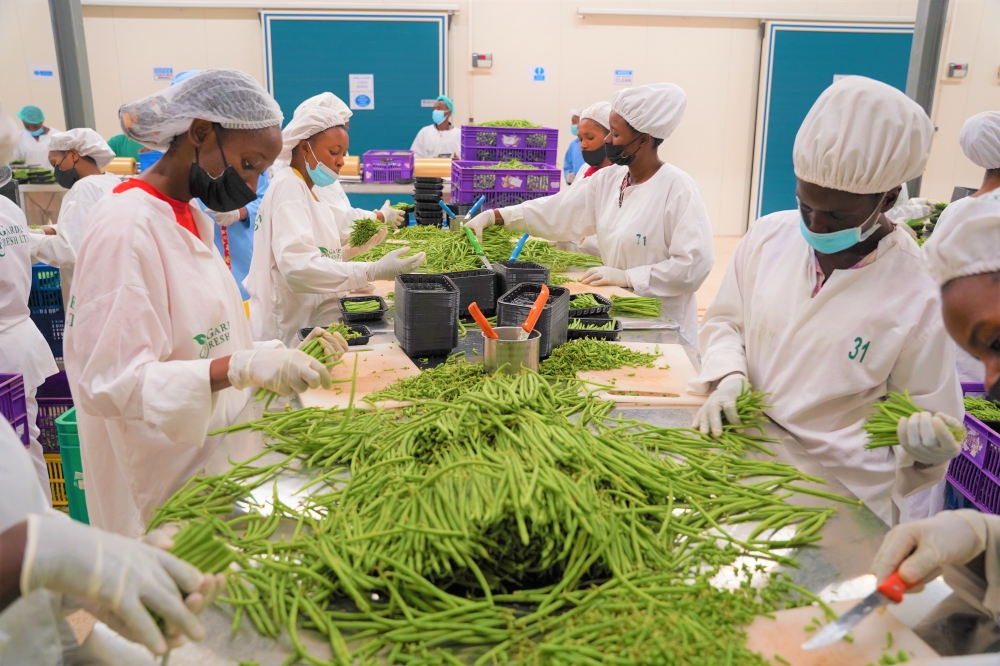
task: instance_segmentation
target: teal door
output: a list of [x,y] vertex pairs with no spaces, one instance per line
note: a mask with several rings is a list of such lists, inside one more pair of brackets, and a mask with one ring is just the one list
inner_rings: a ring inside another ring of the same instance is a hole
[[793,169],[792,151],[796,134],[809,109],[823,91],[841,75],[861,75],[881,81],[905,91],[913,27],[780,24],[769,24],[769,48],[762,54],[767,60],[764,109],[762,149],[759,156],[756,201],[756,218],[775,211],[794,209],[796,181]]
[[374,79],[373,103],[367,109],[355,109],[350,128],[350,154],[360,156],[369,149],[408,149],[420,128],[431,123],[431,108],[423,105],[447,91],[447,14],[405,14],[401,15],[353,13],[279,13],[264,12],[262,16],[264,29],[267,87],[281,107],[287,123],[297,106],[306,98],[328,90],[349,104],[349,75],[372,75]]

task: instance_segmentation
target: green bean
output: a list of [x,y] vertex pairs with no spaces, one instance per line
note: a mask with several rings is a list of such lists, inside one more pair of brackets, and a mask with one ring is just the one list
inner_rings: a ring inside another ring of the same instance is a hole
[[353,222],[351,232],[348,241],[349,246],[354,247],[360,247],[366,243],[382,229],[389,229],[388,225],[375,219],[364,218]]
[[365,300],[344,300],[343,305],[345,311],[351,313],[372,312],[381,310],[383,305],[376,299],[367,299]]
[[498,120],[475,124],[474,126],[483,127],[521,128],[538,128],[541,126],[522,119],[506,119],[504,120]]
[[539,167],[521,162],[521,160],[515,158],[507,161],[502,161],[496,164],[479,165],[471,167],[475,169],[506,169],[529,170],[534,170]]
[[549,358],[543,361],[540,366],[540,372],[544,375],[557,378],[573,378],[578,371],[605,370],[626,367],[652,367],[657,355],[634,351],[622,345],[586,338],[569,341],[555,348]]
[[572,330],[581,330],[606,331],[615,330],[617,320],[610,320],[603,324],[585,324],[584,320],[576,319],[571,319],[569,322],[568,328]]
[[989,400],[984,398],[964,397],[965,411],[981,421],[1000,421],[1000,408],[996,404]]
[[660,317],[662,312],[662,302],[658,299],[649,297],[631,296],[622,296],[612,295],[611,300],[613,304],[611,314],[634,316],[632,317],[653,318]]
[[[873,412],[866,421],[863,428],[868,435],[868,441],[864,448],[871,449],[899,445],[897,430],[898,423],[901,418],[908,417],[923,410],[910,399],[909,391],[903,393],[889,392],[885,400],[873,404]],[[965,436],[964,428],[951,428],[952,433],[957,441],[962,441]]]

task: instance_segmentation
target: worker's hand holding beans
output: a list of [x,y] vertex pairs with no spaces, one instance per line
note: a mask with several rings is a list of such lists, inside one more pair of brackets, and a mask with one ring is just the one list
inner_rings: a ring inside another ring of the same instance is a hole
[[426,257],[424,251],[409,257],[402,256],[411,250],[408,246],[393,251],[371,264],[367,272],[367,277],[370,282],[381,280],[394,279],[396,275],[412,272],[425,262]]
[[897,434],[900,445],[914,460],[927,465],[935,465],[949,461],[960,453],[961,447],[951,430],[962,430],[962,424],[955,418],[940,412],[933,415],[929,412],[923,411],[898,419]]
[[297,349],[259,349],[250,351],[240,351],[230,357],[228,377],[233,387],[241,390],[253,386],[259,387],[283,396],[304,392],[310,388],[330,388],[331,378],[329,372],[322,362]]
[[749,389],[749,383],[746,377],[740,374],[733,374],[723,378],[697,413],[692,424],[692,428],[697,428],[704,434],[711,434],[716,437],[722,435],[722,413],[726,416],[729,423],[733,425],[742,425],[737,408],[737,400],[744,390]]
[[354,257],[365,253],[382,243],[388,237],[388,229],[383,227],[376,232],[369,240],[360,246],[356,247],[346,245],[343,249],[343,255],[346,261]]
[[[153,611],[181,634],[196,640],[204,639],[205,632],[191,608],[185,604],[182,595],[201,591],[206,579],[196,568],[149,544],[113,534],[75,522],[55,513],[31,514],[27,517],[27,538],[21,578],[22,594],[26,595],[40,588],[65,594],[71,603],[76,602],[127,638],[143,644],[155,654],[164,654],[169,644],[148,611]],[[200,594],[194,611],[204,609],[206,594]],[[214,579],[205,592],[214,597],[218,590]]]
[[465,222],[464,226],[471,229],[475,234],[480,242],[482,241],[482,236],[485,229],[495,225],[495,210],[489,210],[480,213],[471,219]]
[[384,223],[394,228],[398,228],[403,220],[404,216],[403,212],[392,207],[389,200],[387,199],[382,207],[377,212],[381,214]]
[[299,346],[300,350],[307,346],[314,339],[318,340],[318,344],[322,347],[327,364],[332,364],[339,360],[348,349],[348,344],[342,335],[336,332],[332,333],[320,327],[314,327]]

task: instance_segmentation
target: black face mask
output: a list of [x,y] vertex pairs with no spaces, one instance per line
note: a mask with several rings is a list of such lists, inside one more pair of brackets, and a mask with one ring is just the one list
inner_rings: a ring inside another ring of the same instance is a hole
[[199,164],[199,153],[196,147],[196,160],[191,166],[189,174],[189,186],[192,197],[197,198],[209,209],[219,212],[228,212],[240,209],[256,199],[256,194],[238,174],[234,168],[227,163],[223,152],[220,131],[215,127],[215,132],[219,142],[219,147],[225,167],[223,173],[217,178],[213,178]]
[[620,166],[626,166],[631,164],[635,160],[637,152],[628,155],[624,155],[624,150],[629,146],[636,141],[641,139],[643,135],[640,135],[628,143],[623,145],[618,145],[611,143],[605,143],[606,157],[613,163]]
[[590,166],[596,167],[603,163],[604,160],[607,155],[607,144],[602,144],[600,148],[596,150],[581,150],[584,161]]
[[[54,169],[54,176],[57,183],[62,187],[69,190],[80,178],[80,177],[75,166],[67,170],[62,170],[60,167],[62,160]],[[65,157],[64,155],[63,161],[65,161]]]

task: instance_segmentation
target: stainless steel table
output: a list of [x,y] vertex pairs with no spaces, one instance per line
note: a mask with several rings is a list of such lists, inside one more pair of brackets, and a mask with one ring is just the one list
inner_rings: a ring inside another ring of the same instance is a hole
[[[350,177],[345,176],[339,179],[346,193],[351,194],[385,194],[412,195],[414,191],[413,184],[402,185],[394,183],[364,183],[358,176]],[[450,179],[444,179],[444,195],[449,196],[451,192],[451,183]]]
[[[867,508],[842,504],[824,528],[819,546],[800,550],[796,555],[801,568],[785,569],[795,581],[829,601],[858,598],[867,594],[875,588],[874,577],[869,574],[870,563],[889,528]],[[942,580],[938,578],[921,594],[907,596],[905,602],[890,610],[943,656],[1000,651],[1000,630],[990,619],[979,616],[966,604],[955,596]],[[253,660],[264,666],[279,666],[290,654],[285,638],[277,643],[259,636],[246,621],[240,633],[234,636],[230,633],[231,616],[216,607],[203,616],[210,637],[202,644],[186,646],[172,655],[170,666],[229,664]],[[770,447],[775,456],[755,452],[752,457],[786,462],[809,474],[826,480],[822,489],[849,497],[854,496],[782,429],[772,424],[767,433],[779,441]],[[688,427],[696,410],[692,408],[630,408],[617,410],[615,414],[663,426]],[[697,354],[666,322],[653,322],[644,330],[625,330],[623,340],[684,345],[697,368],[700,364]],[[464,351],[470,360],[475,359],[474,348],[482,354],[482,339],[475,325],[470,323],[468,337],[461,339],[457,351]],[[367,325],[373,332],[372,343],[396,341],[388,322],[394,314],[391,309],[384,321]],[[308,479],[290,474],[280,482],[279,493],[291,495]],[[300,631],[306,645],[315,648],[317,655],[329,654],[325,641]],[[809,495],[797,495],[790,500],[795,504],[828,505],[828,501]],[[446,356],[418,362],[421,366],[430,367],[442,363]],[[739,526],[749,532],[753,525]],[[333,323],[316,321],[316,326]]]

